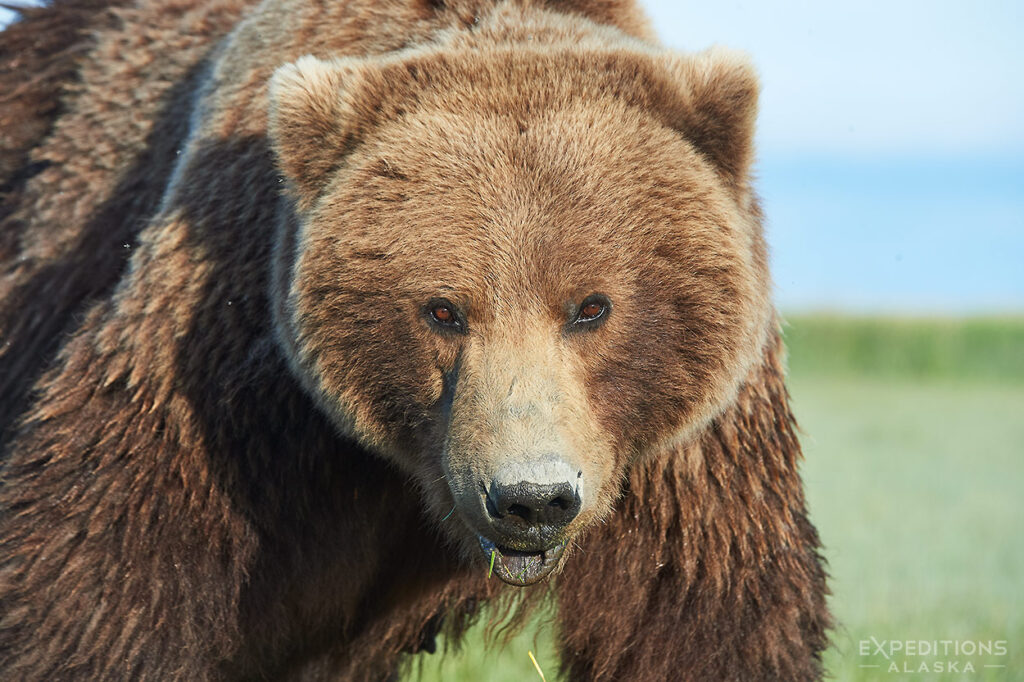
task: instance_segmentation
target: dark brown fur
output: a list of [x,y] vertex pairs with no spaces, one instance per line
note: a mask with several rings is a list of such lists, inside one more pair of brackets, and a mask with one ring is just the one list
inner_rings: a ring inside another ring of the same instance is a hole
[[[454,175],[451,201],[439,206],[425,190],[452,168],[391,163],[364,142],[401,115],[403,96],[431,111],[420,78],[437,77],[443,57],[401,62],[391,81],[370,82],[355,99],[361,130],[336,129],[327,110],[318,144],[278,126],[273,143],[266,133],[266,86],[276,67],[305,54],[381,55],[426,42],[440,29],[468,42],[479,25],[511,42],[561,40],[605,41],[591,21],[649,40],[647,24],[631,2],[510,2],[513,29],[481,22],[492,2],[291,3],[288,16],[264,16],[229,48],[215,47],[253,3],[186,0],[91,13],[96,39],[46,45],[26,66],[24,95],[0,101],[0,121],[23,116],[26,123],[4,148],[3,251],[0,255],[0,429],[8,429],[0,502],[0,671],[10,679],[389,679],[407,654],[428,648],[439,626],[456,639],[486,601],[510,607],[544,598],[545,589],[504,587],[460,551],[464,531],[445,487],[436,488],[437,462],[422,460],[442,427],[432,409],[457,347],[408,324],[405,300],[388,295],[397,279],[424,266],[375,247],[350,254],[367,279],[342,272],[326,255],[313,263],[310,286],[323,314],[312,337],[323,349],[323,384],[333,387],[317,405],[294,375],[295,349],[282,347],[271,323],[283,283],[270,281],[275,262],[290,257],[274,250],[283,172],[301,214],[314,203],[339,159],[321,157],[327,139],[364,178],[344,204],[354,221],[321,210],[322,225],[368,225],[397,215],[409,229],[423,219],[452,225],[501,202]],[[665,196],[632,196],[629,180],[644,168],[614,161],[616,146],[605,147],[608,183],[622,177],[622,196],[606,195],[607,208],[553,202],[553,224],[587,224],[587,209],[628,222],[630,212],[686,222],[686,244],[666,245],[657,258],[689,264],[685,274],[658,276],[658,262],[607,283],[638,301],[663,301],[658,319],[689,318],[684,331],[609,323],[606,335],[578,343],[594,423],[615,446],[614,475],[629,477],[621,495],[613,475],[603,520],[580,531],[562,572],[554,580],[565,672],[573,680],[819,679],[828,618],[817,534],[806,517],[775,322],[760,296],[767,282],[757,206],[748,184],[755,84],[740,67],[716,66],[705,79],[684,60],[652,68],[640,49],[599,64],[586,97],[650,113],[640,129],[688,139],[686,173],[650,174]],[[79,22],[97,6],[67,4],[27,18],[0,53],[7,79],[32,32]],[[365,424],[353,437],[340,435],[330,397],[352,389]],[[537,271],[588,268],[572,240],[552,248]],[[565,173],[536,167],[537,196],[563,196]],[[637,244],[597,252],[599,271],[617,272]],[[208,82],[202,135],[188,139],[190,110]],[[441,239],[443,257],[471,264],[483,251]],[[482,297],[475,308],[482,329],[507,313]],[[349,356],[367,371],[356,382],[344,372]],[[369,326],[373,334],[349,333],[339,319]],[[219,49],[235,49],[246,58],[224,64]],[[529,140],[530,112],[522,112],[519,134]],[[465,101],[482,112],[477,89]]]
[[[734,408],[718,418],[698,442],[677,453],[679,457],[650,463],[632,473],[627,492],[609,523],[598,527],[584,545],[588,562],[568,564],[560,580],[570,579],[573,589],[559,591],[561,641],[571,679],[714,680],[811,680],[821,676],[820,651],[824,650],[829,619],[824,607],[824,572],[817,552],[818,536],[808,519],[797,473],[799,447],[783,381],[780,341],[776,340],[768,348],[764,361],[742,390]],[[590,610],[594,603],[616,604],[615,609]]]
[[8,192],[17,184],[15,173],[29,165],[28,154],[49,130],[59,110],[59,97],[76,79],[78,59],[90,44],[87,33],[110,21],[113,15],[103,10],[115,4],[106,0],[66,0],[47,7],[26,7],[20,11],[27,21],[15,22],[5,30],[0,41],[0,112],[0,128],[4,133],[0,140],[0,182]]
[[[112,23],[112,14],[105,11],[110,3],[99,0],[71,0],[48,7],[22,9],[24,20],[13,24],[0,34],[0,144],[0,261],[7,269],[18,260],[19,243],[27,221],[10,215],[21,201],[26,183],[48,165],[48,160],[31,158],[30,153],[50,131],[60,111],[60,96],[76,84],[80,59],[91,45],[88,32]],[[0,448],[10,422],[24,406],[25,394],[39,364],[53,349],[54,343],[40,343],[30,334],[17,334],[13,329],[19,322],[33,324],[25,311],[38,294],[25,285],[22,296],[4,296],[0,315],[0,328],[5,331],[4,342],[12,345],[5,348],[0,370]],[[12,348],[14,340],[22,340],[22,345]],[[12,317],[16,310],[19,320]]]

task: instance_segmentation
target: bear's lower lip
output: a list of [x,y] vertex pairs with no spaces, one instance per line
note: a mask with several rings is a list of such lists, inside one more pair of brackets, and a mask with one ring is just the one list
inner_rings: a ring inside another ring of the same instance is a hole
[[478,536],[479,542],[489,567],[493,567],[493,572],[505,583],[516,586],[525,586],[535,584],[551,573],[557,566],[565,548],[565,542],[542,551],[524,552],[500,547],[485,537]]

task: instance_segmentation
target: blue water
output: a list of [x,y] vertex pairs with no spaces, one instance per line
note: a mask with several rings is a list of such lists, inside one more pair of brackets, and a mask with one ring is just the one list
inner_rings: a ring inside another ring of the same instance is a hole
[[823,309],[860,311],[952,313],[1024,311],[1024,158],[860,160],[820,158],[782,159],[766,158],[758,166],[759,190],[764,200],[778,302],[784,310]]

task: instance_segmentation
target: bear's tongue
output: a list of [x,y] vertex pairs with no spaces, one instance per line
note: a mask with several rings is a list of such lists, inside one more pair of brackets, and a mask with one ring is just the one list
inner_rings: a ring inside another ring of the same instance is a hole
[[524,586],[534,584],[548,575],[557,566],[565,546],[565,542],[547,550],[531,552],[522,552],[496,546],[492,541],[480,536],[479,541],[489,567],[501,580],[511,585]]

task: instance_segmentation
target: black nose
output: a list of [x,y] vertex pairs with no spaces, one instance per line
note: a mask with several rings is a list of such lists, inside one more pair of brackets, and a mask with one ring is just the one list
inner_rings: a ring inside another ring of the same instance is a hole
[[581,502],[574,486],[567,482],[551,484],[538,484],[525,482],[509,485],[493,481],[488,491],[486,502],[487,510],[493,521],[507,532],[517,534],[534,529],[544,536],[556,533],[570,523],[580,511]]

